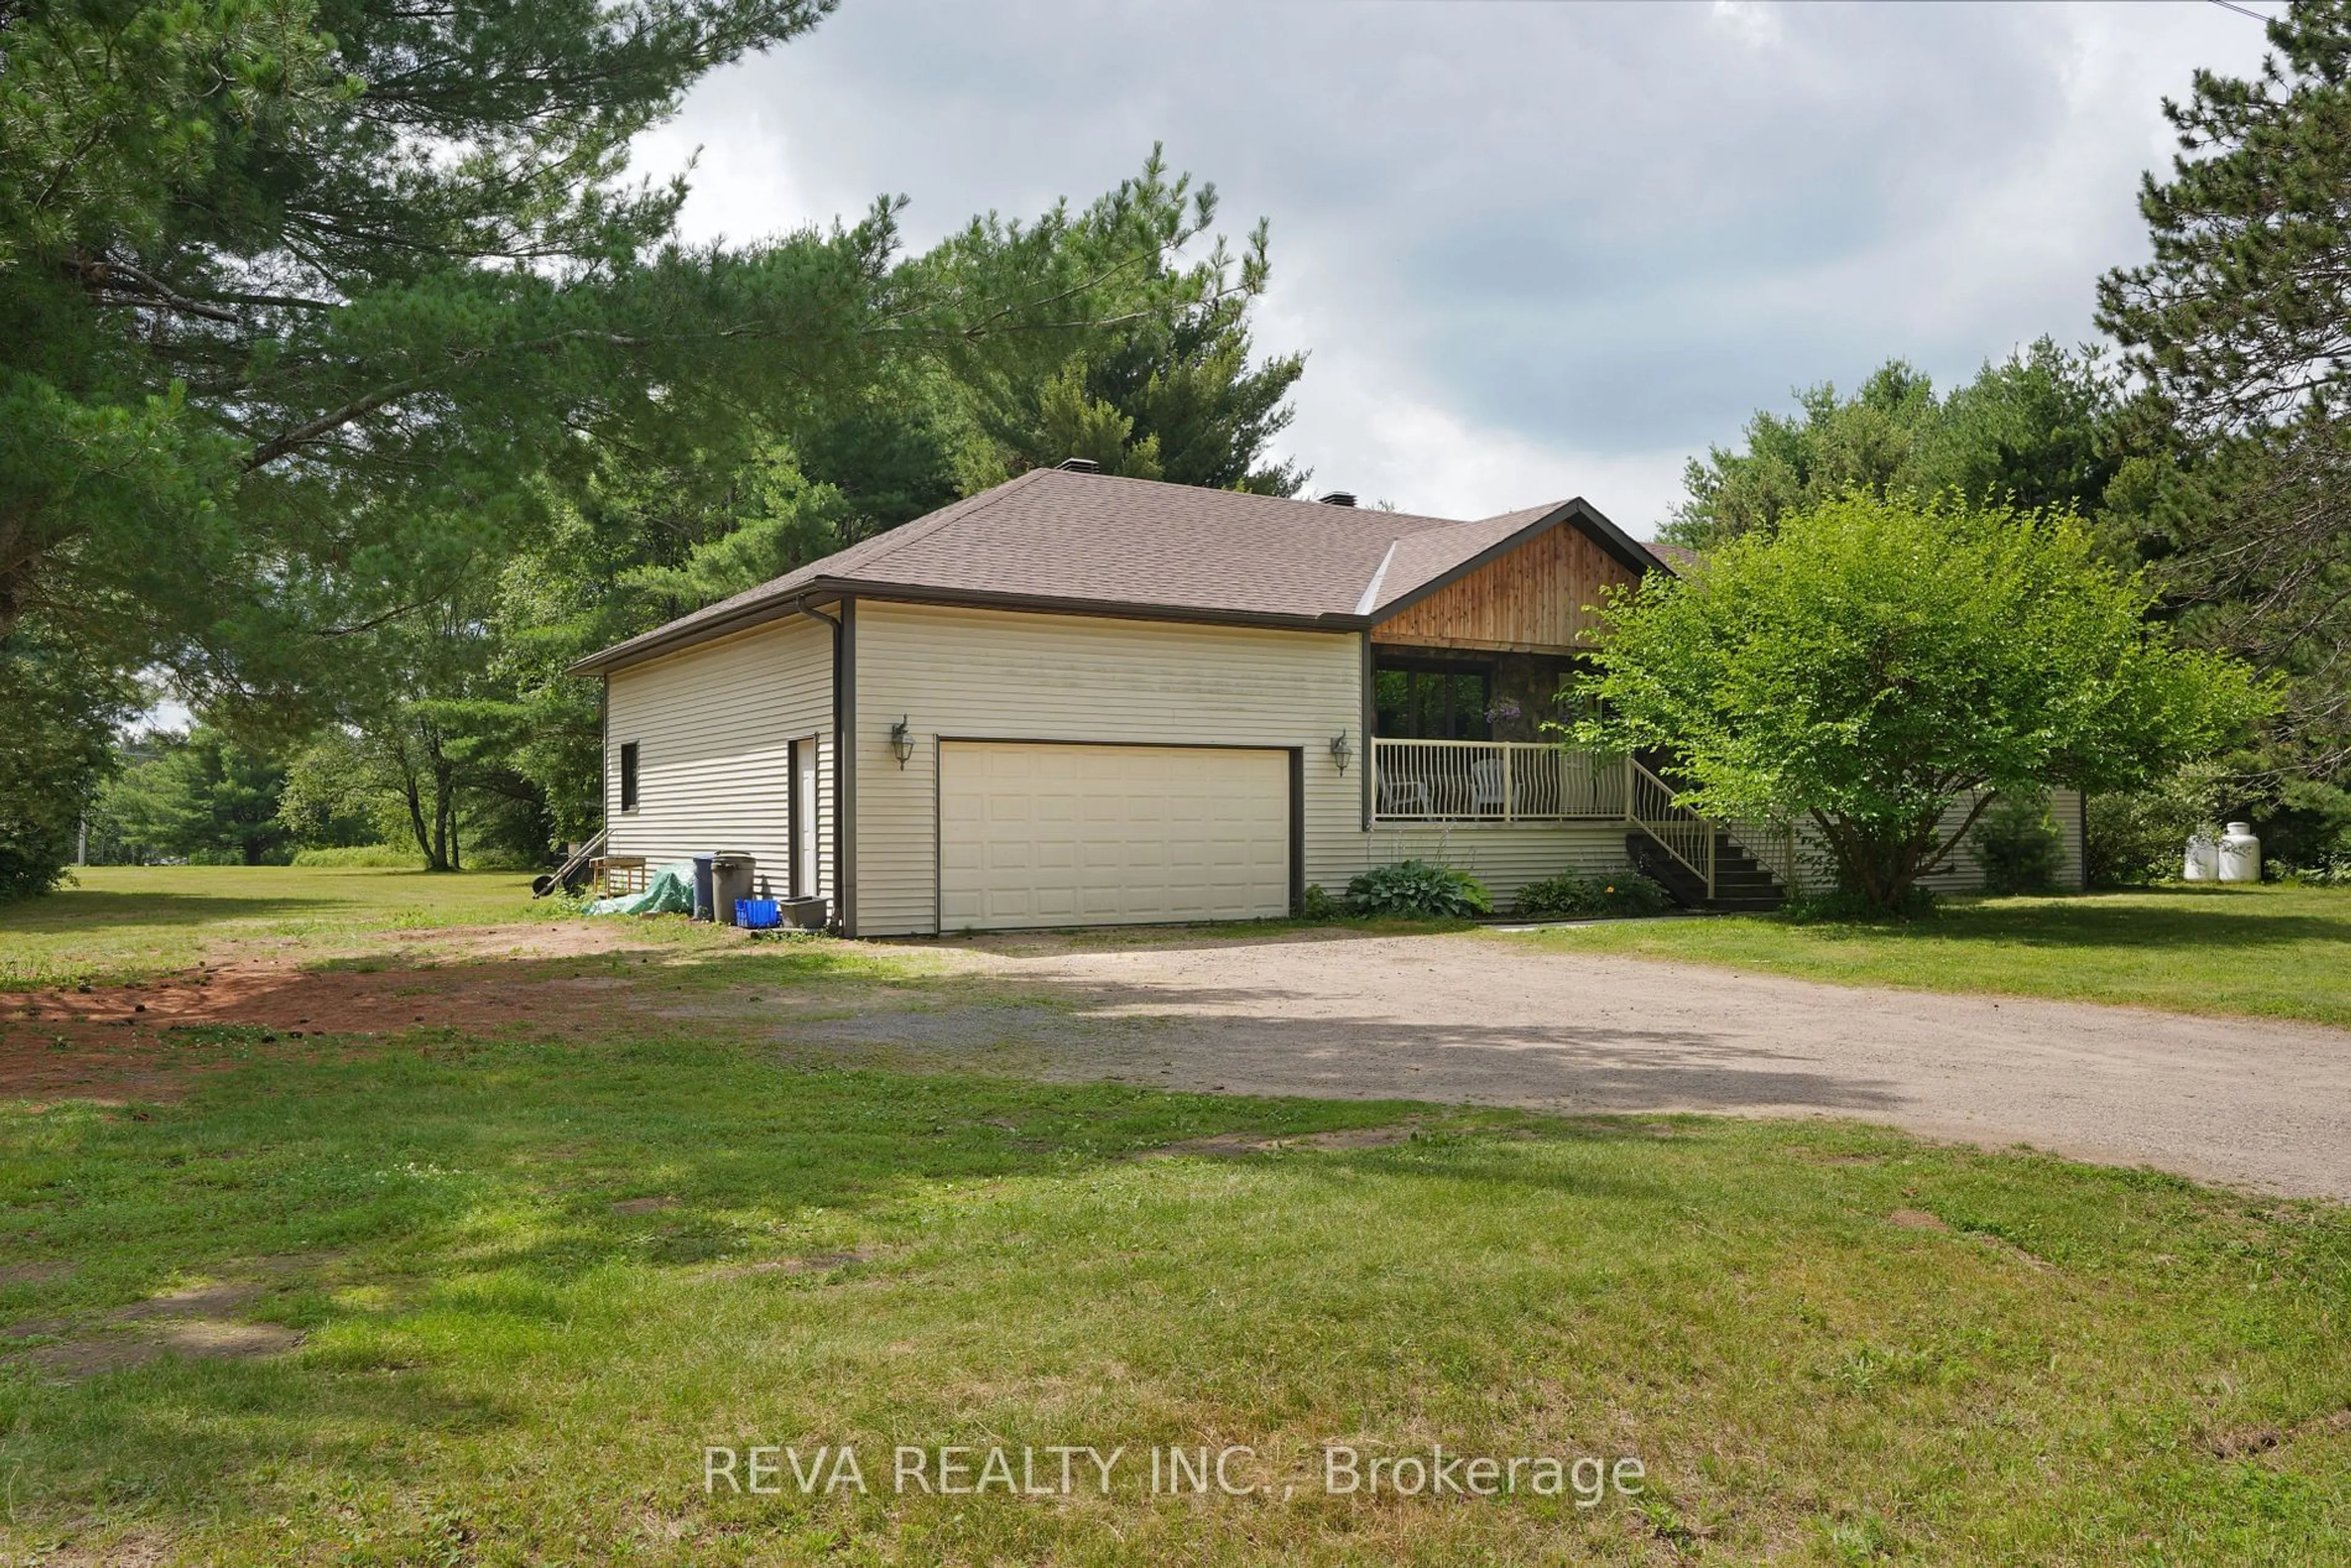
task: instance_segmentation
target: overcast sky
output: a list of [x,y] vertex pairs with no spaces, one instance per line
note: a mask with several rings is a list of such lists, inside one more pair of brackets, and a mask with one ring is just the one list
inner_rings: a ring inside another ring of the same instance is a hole
[[908,239],[923,247],[979,211],[1033,214],[1061,195],[1085,202],[1134,171],[1157,140],[1175,166],[1217,183],[1229,233],[1271,219],[1274,282],[1258,314],[1261,347],[1311,351],[1284,449],[1314,469],[1313,483],[1434,515],[1479,516],[1578,493],[1645,537],[1677,499],[1683,462],[1811,382],[1853,383],[1889,356],[1906,357],[1946,384],[2042,334],[2088,340],[2095,276],[2147,249],[2134,204],[2139,173],[2170,156],[2159,99],[2185,94],[2196,66],[2250,71],[2263,49],[2260,24],[2216,5],[1589,5],[1427,0],[1114,4],[1107,0],[850,0],[810,37],[709,78],[642,149],[642,167],[665,172],[701,149],[684,223],[691,237],[747,239],[861,212],[880,193],[910,196]]

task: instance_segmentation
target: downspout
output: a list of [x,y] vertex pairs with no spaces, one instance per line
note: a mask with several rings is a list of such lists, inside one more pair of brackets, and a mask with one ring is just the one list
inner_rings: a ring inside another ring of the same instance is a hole
[[[1360,663],[1359,718],[1363,754],[1360,780],[1362,831],[1368,836],[1374,827],[1375,757],[1376,674],[1372,630],[1367,626],[1361,633]],[[1384,581],[1401,543],[1393,539],[1360,595],[1353,612],[1357,617],[1368,617],[1379,601]]]
[[843,893],[845,862],[841,852],[845,819],[844,800],[847,771],[843,731],[843,660],[845,628],[841,619],[809,604],[806,593],[795,600],[794,608],[799,612],[824,622],[831,627],[831,710],[834,749],[832,780],[834,788],[831,873],[832,894],[831,923],[839,929],[846,908]]

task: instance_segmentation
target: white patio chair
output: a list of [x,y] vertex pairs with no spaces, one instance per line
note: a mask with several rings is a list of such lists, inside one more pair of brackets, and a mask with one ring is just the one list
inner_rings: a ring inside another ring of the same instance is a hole
[[1419,779],[1383,777],[1379,780],[1380,813],[1388,816],[1427,816],[1433,813],[1431,798],[1426,783]]
[[1471,814],[1502,814],[1506,809],[1503,761],[1499,757],[1475,759],[1470,765]]

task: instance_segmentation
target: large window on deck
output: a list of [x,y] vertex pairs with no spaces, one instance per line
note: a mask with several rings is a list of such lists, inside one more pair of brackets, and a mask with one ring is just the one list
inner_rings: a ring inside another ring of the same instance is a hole
[[1385,738],[1490,739],[1489,711],[1491,706],[1492,673],[1489,667],[1465,664],[1428,662],[1381,661],[1374,669],[1376,734]]

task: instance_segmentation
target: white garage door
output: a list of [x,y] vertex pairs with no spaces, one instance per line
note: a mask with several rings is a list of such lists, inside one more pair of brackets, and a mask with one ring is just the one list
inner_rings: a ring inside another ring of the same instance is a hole
[[1270,750],[947,741],[941,748],[941,926],[945,930],[1251,918],[1286,915],[1290,904],[1289,755]]

